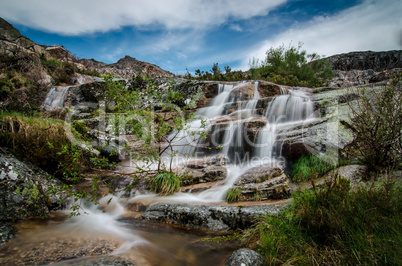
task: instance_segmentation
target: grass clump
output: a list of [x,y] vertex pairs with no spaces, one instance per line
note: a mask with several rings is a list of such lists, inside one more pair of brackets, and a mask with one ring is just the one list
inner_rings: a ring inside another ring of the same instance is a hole
[[335,166],[324,161],[317,157],[313,155],[306,156],[304,155],[298,159],[295,163],[292,168],[292,182],[300,182],[309,180],[320,177],[329,171],[335,168]]
[[241,188],[239,187],[235,188],[230,188],[225,195],[225,196],[224,200],[229,203],[232,203],[240,201],[241,196],[242,192]]
[[267,216],[260,220],[257,225],[246,233],[246,242],[267,258],[269,264],[316,265],[363,265],[380,264],[401,265],[402,257],[400,250],[402,243],[402,228],[401,219],[402,207],[400,196],[402,191],[400,182],[388,181],[367,187],[361,187],[352,191],[348,180],[335,176],[319,189],[309,190],[297,193],[291,206],[276,216]]
[[151,180],[150,185],[151,190],[163,196],[172,194],[178,191],[180,187],[180,180],[174,173],[170,172],[160,172]]

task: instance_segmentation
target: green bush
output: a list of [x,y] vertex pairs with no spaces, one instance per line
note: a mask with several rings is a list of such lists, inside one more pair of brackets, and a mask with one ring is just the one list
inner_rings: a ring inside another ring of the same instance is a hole
[[384,168],[397,168],[402,162],[402,86],[402,81],[401,76],[393,80],[392,84],[381,88],[365,89],[353,92],[360,96],[360,100],[349,102],[349,106],[352,112],[351,122],[348,126],[352,129],[355,138],[352,144],[361,153],[360,162],[369,166],[369,171],[378,171]]
[[274,216],[267,216],[261,219],[254,228],[245,233],[246,242],[267,258],[269,264],[316,265],[367,265],[378,264],[401,265],[402,257],[400,250],[402,243],[402,206],[400,198],[402,194],[401,184],[394,181],[389,181],[374,185],[359,188],[351,191],[349,181],[335,176],[321,188],[296,193],[294,200],[289,208]]
[[241,188],[237,187],[238,188],[230,188],[225,195],[225,198],[224,198],[226,202],[231,203],[240,201],[242,192]]
[[309,180],[317,178],[323,175],[329,171],[335,168],[335,166],[327,163],[323,161],[317,157],[313,155],[306,156],[303,155],[293,164],[292,169],[292,182],[300,182]]
[[151,179],[150,186],[151,190],[163,196],[172,194],[178,191],[180,187],[180,180],[174,173],[170,172],[159,172],[155,177]]
[[266,52],[266,59],[260,64],[255,58],[250,65],[251,78],[256,79],[264,79],[276,83],[286,85],[296,86],[319,87],[327,84],[332,78],[333,72],[328,61],[320,58],[316,53],[308,54],[305,50],[301,50],[303,44],[299,43],[297,47],[290,45],[286,47],[282,45],[276,48],[272,47]]

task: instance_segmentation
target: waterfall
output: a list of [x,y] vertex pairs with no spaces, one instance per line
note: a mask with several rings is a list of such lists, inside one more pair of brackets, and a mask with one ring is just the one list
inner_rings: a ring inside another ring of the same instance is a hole
[[47,110],[60,109],[64,107],[65,99],[67,93],[70,87],[71,86],[55,86],[50,89],[50,90],[47,95],[43,104],[43,108]]
[[[196,195],[189,193],[177,193],[169,198],[178,201],[216,202],[221,200],[229,188],[236,182],[237,178],[250,169],[256,167],[265,166],[275,161],[281,162],[281,143],[277,143],[277,137],[276,133],[279,128],[290,123],[299,123],[308,117],[313,113],[313,104],[305,91],[280,88],[280,95],[273,98],[261,98],[258,82],[240,82],[233,85],[219,84],[218,93],[208,106],[200,109],[195,113],[195,119],[188,124],[188,129],[171,133],[169,140],[174,150],[175,158],[173,165],[179,169],[190,160],[202,160],[218,154],[224,154],[227,160],[226,166],[227,176],[224,183],[208,189]],[[206,133],[207,139],[199,138],[201,132]]]
[[[283,94],[275,98],[268,106],[263,115],[267,118],[267,125],[259,132],[256,143],[256,147],[254,151],[254,155],[261,158],[265,157],[272,158],[276,157],[281,153],[280,149],[276,154],[274,150],[275,146],[276,132],[277,128],[284,124],[295,123],[305,120],[312,114],[314,109],[312,101],[304,91],[298,90],[290,90],[288,94]],[[285,93],[284,89],[281,93]]]

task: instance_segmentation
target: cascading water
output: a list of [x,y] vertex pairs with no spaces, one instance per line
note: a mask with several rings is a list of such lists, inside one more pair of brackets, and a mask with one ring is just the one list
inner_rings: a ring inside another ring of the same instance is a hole
[[48,110],[59,109],[63,108],[64,106],[65,98],[68,91],[71,86],[54,86],[56,87],[52,87],[50,91],[49,91],[43,104],[44,109]]
[[[228,161],[227,167],[228,173],[226,181],[223,185],[219,185],[193,196],[183,195],[179,193],[174,197],[178,200],[182,199],[209,202],[222,200],[225,193],[234,183],[239,176],[250,168],[280,160],[276,139],[276,130],[282,126],[291,123],[299,123],[309,117],[313,112],[313,105],[306,92],[299,90],[290,90],[280,87],[281,95],[275,97],[268,105],[263,112],[256,110],[261,97],[258,89],[259,83],[255,81],[253,95],[239,95],[239,91],[251,85],[250,83],[242,82],[235,85],[219,85],[218,95],[211,101],[209,106],[199,109],[196,114],[197,119],[190,123],[190,130],[197,131],[206,130],[211,138],[207,140],[201,139],[194,142],[191,138],[194,134],[184,131],[174,133],[170,136],[181,136],[176,144],[180,144],[175,149],[178,154],[197,155],[188,160],[200,159],[204,156],[209,156],[219,154],[224,154]],[[252,143],[249,137],[247,124],[255,121],[264,122],[265,126],[260,127]],[[201,126],[201,119],[205,119],[207,127],[203,130]]]
[[[42,105],[42,107],[46,110],[62,109],[65,105],[65,100],[69,89],[74,86],[53,86],[48,93]],[[96,77],[92,77],[87,75],[82,75],[76,74],[76,78],[77,76],[76,83],[81,84],[89,83],[90,82],[103,80],[101,79]]]
[[[290,123],[297,123],[306,119],[313,114],[313,105],[307,94],[300,90],[290,90],[288,94],[283,94],[275,98],[268,106],[264,114],[267,119],[267,125],[261,129],[258,135],[256,143],[256,147],[254,151],[254,155],[260,158],[269,157],[269,158],[276,157],[280,154],[281,151],[275,152],[275,148],[276,133],[277,129],[283,125],[287,125]],[[285,93],[285,90],[281,90],[281,93]]]

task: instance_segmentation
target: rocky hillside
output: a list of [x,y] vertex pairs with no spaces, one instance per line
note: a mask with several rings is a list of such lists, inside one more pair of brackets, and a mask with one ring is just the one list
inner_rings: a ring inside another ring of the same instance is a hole
[[334,72],[334,77],[330,85],[332,87],[346,87],[374,83],[386,80],[402,72],[402,50],[395,50],[393,51],[375,52],[371,51],[359,52],[354,52],[336,55],[326,58],[328,59]]
[[6,21],[0,18],[0,108],[23,110],[27,109],[30,110],[35,109],[41,106],[51,86],[56,85],[76,85],[79,78],[77,73],[93,75],[97,76],[104,73],[111,73],[119,77],[128,79],[134,76],[143,75],[154,77],[171,77],[175,75],[153,64],[137,60],[134,58],[127,56],[112,64],[108,64],[91,59],[79,59],[74,56],[67,50],[61,46],[46,46],[37,44],[28,38],[24,36],[14,27]]
[[127,55],[116,62],[117,63],[108,64],[98,61],[94,59],[78,59],[75,57],[68,51],[60,46],[56,45],[52,46],[46,47],[46,51],[50,53],[50,55],[56,58],[62,62],[73,63],[79,70],[90,72],[102,74],[107,73],[111,73],[119,77],[129,79],[135,76],[144,75],[154,77],[173,77],[173,74],[160,68],[159,66],[138,60]]

